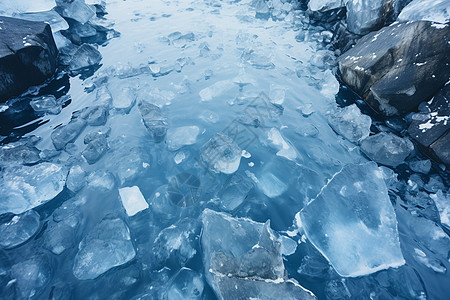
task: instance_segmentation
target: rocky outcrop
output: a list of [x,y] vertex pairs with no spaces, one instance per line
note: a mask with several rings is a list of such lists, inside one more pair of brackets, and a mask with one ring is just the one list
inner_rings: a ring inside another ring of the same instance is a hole
[[10,97],[20,94],[30,86],[40,84],[53,75],[57,65],[57,57],[58,53],[49,24],[42,22],[35,22],[6,17],[0,17],[0,102],[6,101]]
[[371,33],[365,36],[351,49],[339,57],[339,68],[343,81],[347,84],[367,102],[371,107],[385,116],[402,115],[415,110],[421,102],[429,100],[449,79],[450,63],[450,26],[441,25],[426,21],[395,23],[376,32]]
[[448,165],[450,165],[450,85],[447,85],[434,97],[432,101],[423,111],[413,115],[413,119],[408,129],[409,135],[424,149],[435,158],[443,162]]

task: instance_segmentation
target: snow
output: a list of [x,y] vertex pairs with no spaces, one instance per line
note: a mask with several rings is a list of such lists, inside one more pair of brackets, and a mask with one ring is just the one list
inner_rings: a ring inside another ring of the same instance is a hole
[[148,208],[149,206],[142,194],[138,186],[134,186],[132,187],[124,187],[119,189],[119,192],[122,204],[126,211],[128,216],[133,216],[139,212],[144,210]]

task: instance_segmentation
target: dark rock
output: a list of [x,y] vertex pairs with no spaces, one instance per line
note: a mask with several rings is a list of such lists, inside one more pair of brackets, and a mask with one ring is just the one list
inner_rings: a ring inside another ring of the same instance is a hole
[[0,17],[0,101],[6,101],[9,97],[18,95],[24,91],[30,86],[40,84],[54,74],[57,64],[57,58],[58,52],[53,37],[50,26],[43,22],[35,22],[12,18],[4,17]]
[[339,67],[343,80],[356,92],[374,109],[387,116],[402,115],[415,110],[420,103],[431,98],[449,79],[450,67],[450,26],[436,25],[427,21],[420,21],[408,23],[396,23],[384,28],[377,32],[373,32],[365,36],[351,49],[339,57]]
[[450,131],[448,131],[445,135],[441,137],[430,146],[431,151],[435,158],[447,165],[450,165]]
[[432,102],[428,108],[428,112],[422,112],[413,115],[413,119],[408,129],[408,134],[418,143],[423,147],[427,148],[450,130],[450,85],[447,85],[434,97]]

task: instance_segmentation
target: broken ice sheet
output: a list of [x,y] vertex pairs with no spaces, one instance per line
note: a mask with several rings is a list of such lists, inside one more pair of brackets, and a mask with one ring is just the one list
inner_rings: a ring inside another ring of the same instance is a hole
[[248,299],[252,298],[272,299],[315,299],[314,295],[294,281],[286,278],[282,254],[282,244],[285,244],[280,236],[270,228],[270,220],[264,224],[243,218],[234,218],[227,214],[205,209],[202,215],[203,228],[201,241],[202,245],[204,266],[207,280],[215,292],[219,299]]
[[347,165],[339,172],[324,186],[318,196],[297,214],[296,218],[298,227],[302,227],[311,243],[325,256],[339,275],[346,277],[353,277],[367,275],[386,268],[402,266],[405,262],[400,247],[396,216],[388,195],[388,191],[384,181],[382,172],[374,162],[359,165],[355,164]]

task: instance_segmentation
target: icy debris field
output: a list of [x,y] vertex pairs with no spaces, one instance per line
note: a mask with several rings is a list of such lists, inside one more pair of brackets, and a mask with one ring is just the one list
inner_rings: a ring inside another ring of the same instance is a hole
[[[106,0],[106,15],[77,0],[57,9],[71,24],[54,14],[52,1],[33,1],[33,11],[20,4],[2,9],[10,15],[25,14],[30,20],[50,20],[62,60],[69,67],[49,85],[32,89],[28,96],[1,105],[3,141],[0,150],[0,299],[412,299],[444,299],[449,296],[450,202],[447,179],[438,174],[427,160],[404,162],[415,148],[410,142],[385,131],[368,137],[375,124],[354,105],[339,108],[337,103],[349,103],[350,93],[343,91],[334,75],[336,69],[335,56],[329,45],[331,32],[310,23],[295,1],[143,0]],[[90,1],[85,3],[102,7],[103,1]],[[82,46],[72,46],[74,39]]]

